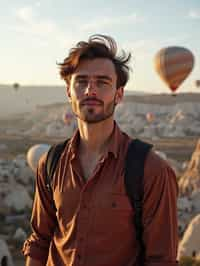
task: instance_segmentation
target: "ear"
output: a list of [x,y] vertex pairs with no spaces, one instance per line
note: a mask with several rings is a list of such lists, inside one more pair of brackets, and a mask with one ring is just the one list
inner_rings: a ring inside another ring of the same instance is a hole
[[116,105],[120,103],[122,101],[124,93],[124,87],[120,87],[116,89],[115,102]]

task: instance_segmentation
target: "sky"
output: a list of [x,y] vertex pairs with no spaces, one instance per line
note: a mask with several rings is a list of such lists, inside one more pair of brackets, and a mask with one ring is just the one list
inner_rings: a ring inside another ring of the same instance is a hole
[[69,49],[79,41],[83,40],[87,40],[90,35],[95,34],[104,34],[113,36],[118,44],[119,48],[132,53],[131,68],[132,66],[131,78],[127,86],[127,90],[152,92],[157,93],[167,93],[170,91],[157,74],[154,68],[154,59],[155,55],[161,48],[169,46],[182,46],[191,50],[195,57],[195,66],[193,71],[186,81],[179,87],[181,92],[193,91],[198,92],[199,88],[195,88],[195,80],[200,78],[200,0],[172,0],[162,1],[155,0],[151,1],[143,0],[109,0],[105,1],[89,0],[80,1],[58,0],[41,0],[37,1],[29,0],[24,0],[6,1],[0,0],[0,76],[0,84],[12,84],[17,81],[20,85],[64,85],[64,81],[60,80],[57,62],[62,62],[64,58],[68,55]]

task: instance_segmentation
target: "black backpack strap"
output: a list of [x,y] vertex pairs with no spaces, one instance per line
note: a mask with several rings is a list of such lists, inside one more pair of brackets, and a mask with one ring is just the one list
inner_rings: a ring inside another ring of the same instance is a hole
[[144,191],[143,190],[143,186],[144,166],[146,157],[153,145],[142,141],[138,139],[133,139],[129,145],[126,157],[125,168],[125,185],[126,191],[132,206],[135,211],[135,216],[134,221],[136,232],[136,238],[138,241],[140,246],[140,250],[138,258],[139,264],[140,266],[144,265],[145,253],[145,247],[142,236],[143,235],[142,212],[142,203]]
[[46,162],[46,166],[45,173],[46,171],[45,178],[45,183],[48,190],[52,195],[52,191],[51,182],[55,171],[60,157],[63,151],[69,140],[68,138],[66,141],[56,144],[52,146],[51,147],[48,152]]

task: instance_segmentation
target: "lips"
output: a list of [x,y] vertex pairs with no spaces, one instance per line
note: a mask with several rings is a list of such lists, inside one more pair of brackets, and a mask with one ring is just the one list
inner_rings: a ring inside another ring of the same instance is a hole
[[82,104],[84,105],[93,105],[91,106],[96,105],[100,105],[100,103],[96,101],[87,101]]
[[88,105],[92,106],[97,105],[102,105],[102,102],[98,101],[100,100],[92,99],[86,99],[88,100],[84,100],[81,104],[82,105]]

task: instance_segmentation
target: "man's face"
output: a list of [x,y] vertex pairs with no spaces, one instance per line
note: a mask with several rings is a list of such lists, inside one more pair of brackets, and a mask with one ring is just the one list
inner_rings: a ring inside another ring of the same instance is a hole
[[102,58],[98,58],[90,60],[88,59],[82,61],[79,65],[74,73],[72,74],[69,87],[67,89],[68,95],[71,102],[73,111],[78,118],[88,123],[96,123],[104,120],[112,116],[114,112],[115,106],[118,102],[120,102],[123,96],[123,88],[116,88],[117,81],[117,77],[114,66],[111,60]]

